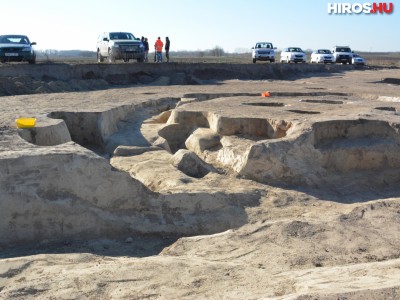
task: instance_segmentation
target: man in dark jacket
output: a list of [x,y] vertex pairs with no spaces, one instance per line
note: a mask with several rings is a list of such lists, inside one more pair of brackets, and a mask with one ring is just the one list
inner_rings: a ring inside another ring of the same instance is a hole
[[149,45],[148,40],[149,39],[145,38],[143,43],[145,52],[145,56],[144,61],[147,62],[148,62],[148,61]]
[[170,42],[169,37],[166,37],[165,49],[165,53],[167,61],[168,62],[169,62],[169,58]]

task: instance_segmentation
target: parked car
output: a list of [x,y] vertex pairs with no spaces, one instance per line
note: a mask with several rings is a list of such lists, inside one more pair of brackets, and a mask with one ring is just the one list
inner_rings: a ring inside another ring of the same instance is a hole
[[364,65],[366,64],[366,60],[362,57],[357,54],[353,53],[352,62],[353,64],[358,65]]
[[255,46],[256,47],[252,47],[252,55],[253,63],[256,63],[257,60],[262,61],[270,61],[271,63],[275,62],[275,49],[277,48],[274,48],[272,43],[268,42],[257,42]]
[[97,50],[97,62],[103,62],[106,58],[111,64],[117,60],[122,60],[127,62],[131,59],[135,59],[139,62],[143,62],[145,53],[143,43],[131,33],[127,32],[104,32],[103,34],[99,35],[96,46]]
[[329,49],[317,49],[312,52],[310,62],[313,63],[333,63],[335,62],[334,57]]
[[292,62],[299,63],[297,62],[305,63],[306,61],[306,55],[304,51],[301,48],[297,47],[287,47],[289,48],[284,48],[282,52],[281,53],[280,60],[281,64],[282,62],[286,62],[288,63]]
[[14,61],[17,62],[27,61],[30,64],[36,64],[36,54],[32,46],[37,44],[35,42],[31,42],[27,36],[23,35],[0,35],[0,59],[1,63]]
[[348,46],[334,46],[332,49],[332,53],[334,56],[335,62],[337,63],[348,64],[346,63],[352,64],[352,60],[353,54],[351,48]]

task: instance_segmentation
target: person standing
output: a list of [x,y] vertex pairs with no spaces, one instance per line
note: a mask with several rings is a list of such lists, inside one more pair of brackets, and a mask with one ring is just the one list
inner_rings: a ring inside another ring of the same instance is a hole
[[145,54],[144,61],[147,62],[148,62],[148,61],[149,45],[148,40],[149,39],[145,38],[143,43],[144,47]]
[[166,37],[165,49],[165,53],[167,61],[168,62],[169,62],[169,58],[170,42],[169,37]]
[[157,57],[157,62],[161,63],[162,61],[162,52],[164,44],[163,43],[160,38],[159,36],[155,43],[155,45],[154,45]]

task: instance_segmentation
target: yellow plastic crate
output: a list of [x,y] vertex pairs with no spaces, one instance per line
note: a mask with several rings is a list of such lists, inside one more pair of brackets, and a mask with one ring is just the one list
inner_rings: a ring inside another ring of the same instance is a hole
[[16,124],[18,128],[31,128],[35,127],[36,123],[36,118],[20,118],[16,119]]

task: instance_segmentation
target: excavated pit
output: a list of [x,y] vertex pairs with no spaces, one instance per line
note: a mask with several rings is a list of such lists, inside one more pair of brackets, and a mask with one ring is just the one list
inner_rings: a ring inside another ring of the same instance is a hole
[[[350,95],[343,93],[337,93],[338,97],[345,100],[323,99],[327,97],[332,97],[332,93],[326,92],[308,93],[272,93],[282,101],[274,102],[267,99],[262,102],[256,102],[250,100],[261,96],[245,94],[197,95],[188,95],[196,99],[174,109],[166,126],[167,130],[161,132],[163,137],[171,146],[172,153],[188,147],[187,139],[196,128],[207,128],[219,136],[219,142],[215,148],[199,150],[198,146],[191,143],[189,148],[201,156],[209,157],[214,152],[214,162],[234,171],[243,176],[263,183],[275,185],[305,185],[315,186],[327,181],[331,175],[333,184],[340,184],[340,174],[346,174],[375,171],[383,173],[399,168],[398,151],[400,147],[397,125],[386,121],[363,119],[355,115],[353,120],[340,119],[335,121],[319,121],[319,116],[333,113],[331,107],[337,107],[338,113],[346,106],[360,107],[361,102],[349,99]],[[237,104],[252,107],[265,107],[265,118],[259,118],[260,112],[254,111],[254,117],[234,117],[235,112],[215,110],[211,106],[226,107],[225,101],[230,107]],[[297,100],[295,95],[299,97],[310,96],[316,99]],[[180,136],[174,136],[172,128],[179,128]],[[202,111],[197,111],[199,100],[203,103]],[[384,107],[381,111],[394,111]],[[370,109],[366,107],[365,114],[369,114]],[[297,115],[304,115],[304,118],[298,119]],[[204,111],[204,105],[211,110]],[[293,109],[283,109],[289,105]],[[306,116],[316,116],[308,120]],[[358,173],[357,178],[363,178]],[[297,105],[303,109],[296,109]]]
[[103,154],[105,153],[110,154],[120,145],[132,145],[149,146],[149,142],[139,135],[134,134],[141,122],[150,117],[161,112],[166,111],[175,106],[180,98],[162,98],[156,101],[150,101],[140,105],[125,105],[108,110],[99,112],[65,112],[61,111],[49,113],[48,117],[54,119],[63,120],[68,128],[71,138],[71,140],[87,148]]
[[[66,294],[60,289],[60,283],[69,289],[69,297],[89,297],[128,296],[140,290],[140,297],[165,297],[166,281],[174,288],[174,298],[241,297],[274,298],[364,298],[395,297],[398,290],[399,165],[399,104],[395,85],[368,93],[365,87],[385,76],[375,76],[366,83],[364,77],[372,76],[372,70],[351,72],[344,79],[307,77],[279,83],[263,80],[255,82],[227,82],[207,86],[177,87],[133,87],[111,91],[52,95],[4,97],[0,121],[0,245],[3,261],[1,293],[5,297],[61,297]],[[37,128],[15,130],[15,112],[38,117]],[[320,86],[350,93],[310,95],[306,91],[319,92]],[[267,87],[271,94],[268,98],[259,96]],[[312,111],[320,114],[295,113],[288,110]],[[251,103],[280,103],[284,105],[255,105]],[[98,71],[84,75],[90,79],[98,75]],[[194,96],[208,91],[201,101]],[[22,251],[7,247],[21,244]],[[146,106],[140,102],[152,101],[154,105]],[[258,64],[267,69],[271,64]],[[206,80],[208,73],[199,72]],[[173,283],[170,270],[175,270]],[[170,95],[171,99],[157,100]]]
[[396,168],[400,168],[400,159],[397,152],[400,148],[400,138],[398,128],[393,128],[389,122],[372,120],[359,119],[351,121],[333,121],[321,123],[316,123],[313,125],[314,133],[314,146],[321,151],[322,155],[321,163],[322,167],[331,170],[338,172],[344,172]]

